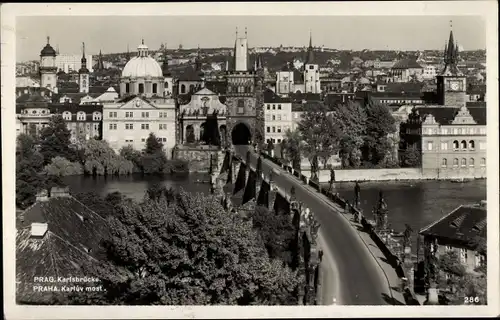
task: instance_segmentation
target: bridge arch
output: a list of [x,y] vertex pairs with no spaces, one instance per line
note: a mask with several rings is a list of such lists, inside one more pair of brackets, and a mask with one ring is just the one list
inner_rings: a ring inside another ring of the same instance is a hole
[[232,130],[231,135],[233,145],[249,145],[251,141],[251,132],[249,128],[245,123],[241,122],[237,124],[236,124]]

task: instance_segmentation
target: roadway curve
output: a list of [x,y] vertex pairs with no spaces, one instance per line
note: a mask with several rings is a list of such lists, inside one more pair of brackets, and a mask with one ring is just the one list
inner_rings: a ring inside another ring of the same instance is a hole
[[[329,268],[323,268],[321,296],[324,304],[331,304],[334,297],[338,305],[388,305],[382,294],[389,294],[390,289],[381,269],[359,236],[347,220],[335,211],[326,199],[322,199],[319,194],[305,188],[303,183],[287,172],[281,171],[281,175],[274,175],[273,180],[280,188],[289,191],[293,185],[296,191],[296,198],[308,206],[315,215],[321,224],[320,233],[318,239],[324,253],[322,265]],[[258,157],[249,146],[237,145],[235,149],[236,154],[245,159],[248,150],[252,151],[251,161],[252,167],[256,167]],[[282,169],[270,161],[263,158],[262,164],[263,172],[267,174],[272,169]]]

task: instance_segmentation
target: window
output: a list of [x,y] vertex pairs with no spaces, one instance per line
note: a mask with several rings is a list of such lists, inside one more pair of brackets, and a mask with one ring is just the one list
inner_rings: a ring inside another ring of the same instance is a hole
[[443,167],[447,167],[447,160],[448,159],[444,158],[443,157],[441,166]]
[[281,106],[282,105],[278,104],[278,110],[281,110]]
[[480,150],[485,150],[486,148],[486,143],[484,142],[480,142]]
[[467,149],[467,142],[464,140],[462,140],[461,143],[461,149]]
[[281,115],[277,115],[277,120],[280,121],[281,121]]
[[191,84],[189,87],[189,90],[191,93],[194,92],[195,88],[195,86]]
[[311,64],[309,67],[310,70],[313,70],[314,68],[313,64],[312,66]]
[[149,130],[149,124],[141,124],[141,129],[144,130]]
[[270,105],[268,103],[267,108],[267,110],[270,110]]
[[475,266],[476,268],[481,266],[484,265],[484,260],[485,260],[484,256],[478,253],[476,253],[475,256]]
[[277,128],[277,132],[280,133],[281,133],[281,126],[278,126]]
[[277,142],[280,143],[281,143],[281,139],[277,139]]
[[143,138],[142,137],[141,142],[145,142],[145,140],[147,139]]
[[470,140],[469,143],[469,149],[474,150],[475,148],[475,142],[472,140]]
[[109,112],[109,117],[112,118],[117,118],[117,112]]
[[112,130],[116,130],[117,128],[117,124],[109,124],[109,129]]
[[276,110],[276,105],[273,104],[272,109],[272,110]]
[[155,82],[153,85],[153,93],[156,94],[157,92],[157,85]]
[[460,248],[460,262],[462,263],[466,263],[467,259],[467,249],[463,248]]
[[167,130],[167,124],[159,124],[159,130]]
[[466,160],[467,159],[463,158],[461,160],[461,166],[464,167],[466,166]]
[[85,112],[80,111],[80,112],[77,113],[77,120],[82,121],[84,121],[86,117],[86,116]]
[[159,112],[159,117],[162,118],[167,118],[168,117],[168,113],[166,112]]
[[275,121],[276,120],[276,116],[274,115],[272,115],[272,120]]
[[449,251],[447,252],[452,251],[453,251],[453,247],[451,246],[446,246],[446,251]]
[[454,128],[453,131],[453,133],[455,136],[458,132],[457,128]]
[[183,83],[180,88],[181,89],[181,93],[183,94],[186,93],[186,87]]
[[142,112],[141,114],[142,118],[149,118],[149,112]]
[[164,83],[164,88],[167,89],[168,89],[169,85],[169,83],[167,82]]
[[453,149],[458,149],[459,147],[459,143],[456,139],[454,142],[453,140]]
[[453,167],[458,167],[458,162],[459,164],[458,158],[455,158],[453,161]]
[[125,115],[126,118],[133,118],[133,112],[126,112]]
[[447,146],[448,146],[447,142],[441,142],[441,150],[447,150]]
[[126,93],[129,93],[130,91],[130,84],[128,83],[125,84],[125,89]]
[[133,143],[133,139],[125,139],[125,142],[128,143]]
[[274,125],[272,128],[272,132],[275,133],[276,132],[276,128]]
[[267,133],[270,133],[270,128],[268,125],[266,129]]
[[432,141],[428,141],[427,146],[427,150],[432,150],[433,148],[433,142]]
[[244,101],[245,100],[241,99],[239,101],[238,99],[237,113],[240,114],[244,114],[245,110],[244,112]]
[[486,166],[486,158],[481,158],[481,163],[480,161],[481,166]]
[[100,121],[101,119],[101,113],[99,112],[94,112],[93,115],[93,121]]
[[144,93],[144,84],[140,83],[139,86],[139,91],[140,95],[142,93]]
[[67,111],[66,110],[63,114],[63,119],[66,120],[71,120],[71,112]]
[[133,124],[125,124],[125,129],[128,130],[133,130]]
[[469,161],[469,165],[470,167],[474,167],[475,163],[475,162],[474,158],[470,158]]

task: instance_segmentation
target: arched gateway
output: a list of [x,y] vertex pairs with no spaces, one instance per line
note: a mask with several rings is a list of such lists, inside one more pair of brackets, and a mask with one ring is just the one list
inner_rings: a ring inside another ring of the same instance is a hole
[[235,145],[249,145],[251,141],[251,134],[250,130],[247,125],[243,123],[238,123],[233,129],[231,133],[232,139],[232,144]]

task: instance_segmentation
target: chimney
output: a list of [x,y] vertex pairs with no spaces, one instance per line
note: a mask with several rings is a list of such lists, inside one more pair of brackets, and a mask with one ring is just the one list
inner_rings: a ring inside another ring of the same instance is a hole
[[36,201],[43,202],[49,201],[48,200],[48,191],[44,189],[42,190],[36,194]]
[[51,198],[61,198],[68,197],[70,196],[69,191],[69,187],[53,187],[51,190],[50,194]]
[[46,233],[48,229],[48,224],[46,223],[32,223],[31,226],[31,237],[34,238],[43,238]]

